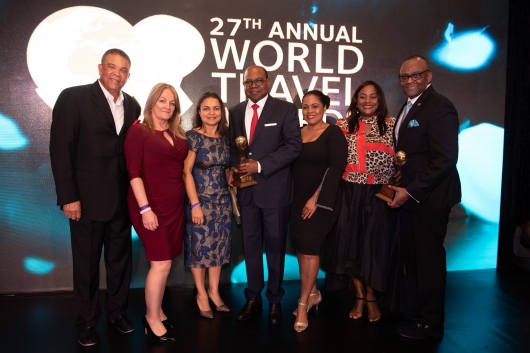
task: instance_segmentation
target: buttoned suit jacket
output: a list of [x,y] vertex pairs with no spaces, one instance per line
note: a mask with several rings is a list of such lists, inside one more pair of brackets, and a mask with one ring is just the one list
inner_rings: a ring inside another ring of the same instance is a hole
[[[255,179],[259,184],[250,187],[238,189],[238,200],[241,206],[247,205],[253,200],[259,208],[273,208],[285,206],[291,203],[293,199],[293,190],[291,164],[301,152],[302,146],[299,121],[296,107],[291,103],[274,98],[269,95],[261,112],[254,134],[252,143],[248,149],[246,157],[260,162],[262,172],[255,174]],[[230,150],[231,155],[230,164],[233,168],[237,166],[238,151],[235,145],[235,138],[242,135],[248,139],[245,127],[245,111],[248,100],[247,100],[231,108],[229,112]]]
[[129,182],[123,152],[123,142],[127,131],[135,119],[139,117],[141,110],[140,106],[134,98],[124,92],[124,123],[118,135],[113,116],[108,103],[98,81],[91,84],[67,88],[61,92],[53,109],[50,137],[50,155],[57,196],[57,204],[61,206],[81,200],[82,216],[94,221],[106,222],[114,216],[120,197],[123,205],[127,205],[126,198]]
[[[407,156],[407,161],[402,170],[402,185],[413,198],[409,199],[402,207],[409,210],[434,210],[452,206],[461,201],[461,188],[459,176],[456,165],[458,158],[458,140],[459,124],[457,111],[451,102],[445,97],[435,91],[431,85],[418,98],[401,124],[397,141],[396,151],[404,151]],[[406,101],[397,116],[399,117],[405,106]]]

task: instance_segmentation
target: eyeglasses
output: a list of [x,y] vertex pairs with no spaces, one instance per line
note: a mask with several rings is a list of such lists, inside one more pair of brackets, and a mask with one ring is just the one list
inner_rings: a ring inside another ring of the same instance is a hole
[[426,70],[418,73],[414,73],[410,75],[400,75],[398,76],[401,82],[406,82],[410,79],[408,78],[412,78],[412,80],[416,81],[420,79],[421,79],[423,73],[428,72],[430,72],[430,68]]
[[267,80],[262,78],[258,78],[254,80],[249,79],[242,82],[243,84],[244,85],[248,87],[253,86],[251,85],[256,84],[256,86],[260,86]]

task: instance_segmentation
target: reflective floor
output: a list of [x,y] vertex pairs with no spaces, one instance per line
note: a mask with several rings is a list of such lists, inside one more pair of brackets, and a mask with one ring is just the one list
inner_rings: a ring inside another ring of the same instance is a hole
[[[298,297],[299,281],[289,281],[284,283],[286,294],[282,301],[283,311],[283,323],[273,326],[268,324],[266,303],[263,313],[254,319],[242,322],[236,322],[237,311],[244,303],[243,284],[223,285],[220,291],[227,305],[233,310],[229,313],[214,312],[214,320],[209,320],[199,316],[194,297],[194,290],[190,288],[170,288],[166,293],[164,307],[166,313],[175,325],[173,332],[177,338],[177,344],[156,344],[142,334],[141,321],[145,308],[142,290],[131,290],[128,316],[133,319],[136,329],[132,334],[124,335],[107,326],[105,318],[101,318],[96,330],[99,342],[95,347],[83,348],[76,341],[77,332],[72,325],[75,315],[72,293],[8,296],[0,296],[0,352],[207,352],[378,352],[487,352],[491,353],[520,352],[530,352],[530,273],[514,268],[500,271],[484,270],[448,272],[445,335],[443,339],[417,341],[401,338],[395,334],[395,328],[403,322],[385,312],[382,321],[376,325],[371,324],[364,318],[355,321],[348,318],[348,313],[354,302],[354,294],[346,289],[332,293],[323,292],[323,299],[318,314],[313,309],[309,319],[309,327],[304,333],[296,333],[293,329],[294,318],[291,313]],[[323,280],[318,280],[319,287],[323,287]]]

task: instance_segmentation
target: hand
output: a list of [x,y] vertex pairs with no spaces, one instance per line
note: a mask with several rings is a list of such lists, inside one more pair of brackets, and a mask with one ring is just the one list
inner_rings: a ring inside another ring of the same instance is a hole
[[395,196],[392,202],[387,204],[392,208],[397,208],[403,205],[410,197],[405,188],[394,186],[389,185],[388,187],[396,192]]
[[[234,175],[234,173],[237,173],[237,168],[233,167],[232,166],[229,170],[228,175],[228,185],[229,185],[233,187]],[[234,187],[234,189],[238,189],[236,188]]]
[[63,205],[63,212],[66,217],[75,221],[79,221],[81,217],[81,205],[80,201],[75,201],[75,202]]
[[159,226],[157,217],[152,210],[150,210],[142,214],[142,222],[144,227],[149,230],[154,231],[159,227],[157,226]]
[[316,205],[316,199],[313,197],[306,202],[306,203],[302,211],[302,217],[304,220],[307,219],[311,218],[311,217],[315,212],[317,208]]
[[204,219],[204,215],[201,206],[197,206],[191,210],[191,214],[192,222],[197,225],[201,226],[203,223]]
[[257,161],[251,159],[247,159],[247,162],[242,164],[238,165],[237,170],[241,177],[245,177],[245,176],[258,173],[258,165]]

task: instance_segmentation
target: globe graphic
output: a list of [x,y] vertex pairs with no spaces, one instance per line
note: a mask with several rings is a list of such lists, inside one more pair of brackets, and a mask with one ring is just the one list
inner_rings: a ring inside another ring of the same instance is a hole
[[121,47],[133,37],[132,26],[121,17],[110,11],[95,7],[80,6],[63,9],[54,13],[43,20],[35,29],[28,44],[27,55],[28,68],[33,79],[37,86],[36,91],[49,107],[53,107],[58,96],[64,88],[93,82],[99,77],[97,67],[101,60],[101,56],[108,48]]

